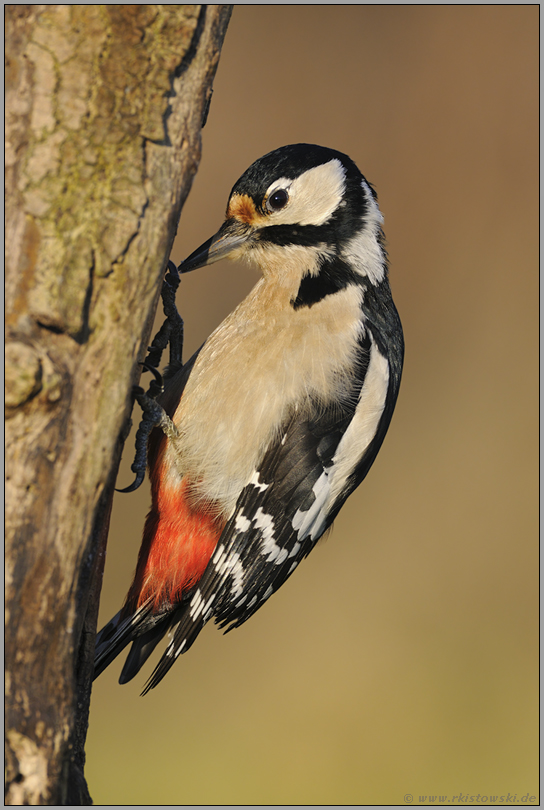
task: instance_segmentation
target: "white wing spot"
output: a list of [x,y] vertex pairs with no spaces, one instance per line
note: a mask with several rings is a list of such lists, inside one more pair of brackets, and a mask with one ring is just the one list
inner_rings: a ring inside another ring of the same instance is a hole
[[[244,585],[244,570],[240,556],[237,552],[231,551],[228,555],[223,545],[216,549],[212,561],[218,574],[226,579],[229,575],[233,577],[233,583],[231,587],[231,592],[234,598],[242,594]],[[251,524],[244,516],[241,515],[236,519],[241,521],[242,531],[247,530]],[[243,522],[244,520],[248,525],[247,527]]]
[[193,596],[191,601],[189,614],[192,620],[196,621],[197,617],[201,614],[204,621],[207,621],[210,616],[212,611],[211,607],[215,597],[215,593],[212,594],[207,602],[205,602],[199,589]]
[[297,541],[291,550],[289,554],[289,558],[295,556],[298,552],[301,546],[301,542]]
[[225,546],[220,544],[217,548],[212,559],[212,561],[218,571],[220,571],[226,557]]
[[200,590],[197,590],[193,596],[191,600],[190,607],[190,617],[194,620],[201,611],[201,607],[203,603],[203,598]]
[[202,608],[203,620],[206,621],[209,619],[212,613],[212,605],[215,598],[215,592],[210,597],[208,601]]
[[281,564],[287,557],[288,551],[280,546],[275,541],[275,526],[273,518],[259,507],[254,518],[255,527],[262,530],[262,552],[267,558],[267,562],[273,562],[277,565]]
[[269,486],[269,484],[263,483],[259,481],[259,473],[255,470],[248,483],[248,485],[252,485],[260,491],[265,491]]
[[275,545],[274,541],[275,527],[272,516],[263,511],[262,507],[259,507],[255,514],[254,521],[256,528],[262,529],[263,533],[263,540],[265,544],[271,541],[273,545]]
[[298,561],[294,561],[290,567],[287,573],[287,576],[291,574],[293,570],[297,567],[298,563]]
[[182,652],[187,642],[186,643],[186,639],[184,639],[176,651],[175,655],[176,659]]
[[241,514],[236,517],[235,526],[236,530],[242,533],[248,531],[251,526],[251,521],[247,519],[244,515]]
[[244,587],[244,568],[240,556],[237,552],[231,551],[225,566],[224,569],[225,576],[231,575],[233,579],[231,587],[231,594],[234,599],[242,595]]

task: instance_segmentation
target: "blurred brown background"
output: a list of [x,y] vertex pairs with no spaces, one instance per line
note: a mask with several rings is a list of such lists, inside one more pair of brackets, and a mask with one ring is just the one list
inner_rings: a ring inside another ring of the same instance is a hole
[[[208,123],[203,134],[203,160],[182,217],[173,258],[179,262],[219,228],[231,186],[254,159],[281,145],[306,141],[347,152],[378,190],[391,261],[391,284],[405,330],[407,357],[398,405],[387,440],[366,482],[346,504],[332,532],[273,599],[244,626],[225,637],[211,624],[156,690],[143,699],[138,696],[152,666],[128,686],[117,686],[118,661],[94,684],[86,774],[96,804],[404,804],[404,795],[506,794],[537,795],[537,629],[538,5],[244,6],[234,10],[218,70]],[[186,358],[255,283],[252,270],[224,263],[184,276],[177,301],[186,322]],[[134,569],[149,493],[117,495],[108,549],[100,625],[119,609]],[[119,486],[131,481],[132,439],[127,445]]]

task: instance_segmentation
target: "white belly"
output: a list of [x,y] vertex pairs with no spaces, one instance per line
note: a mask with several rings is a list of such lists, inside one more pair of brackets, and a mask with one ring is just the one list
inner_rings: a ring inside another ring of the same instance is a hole
[[311,308],[303,307],[296,310],[262,279],[250,294],[210,337],[199,354],[173,418],[180,433],[179,441],[168,444],[167,461],[182,476],[189,476],[200,497],[218,503],[226,515],[230,515],[240,492],[257,468],[270,441],[275,438],[289,412],[296,406],[303,413],[316,398],[328,403],[350,384],[353,360],[361,330],[360,291],[355,286],[328,296]]

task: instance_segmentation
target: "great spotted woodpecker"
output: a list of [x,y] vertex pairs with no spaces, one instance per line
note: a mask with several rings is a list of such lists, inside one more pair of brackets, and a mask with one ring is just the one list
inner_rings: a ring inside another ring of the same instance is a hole
[[187,652],[208,619],[231,629],[244,623],[285,581],[331,525],[345,501],[368,473],[386,434],[396,402],[403,363],[403,330],[390,292],[381,216],[374,190],[347,155],[321,146],[298,144],[277,149],[254,162],[233,187],[222,227],[178,268],[183,273],[227,257],[248,260],[257,265],[263,275],[246,299],[226,318],[188,363],[173,374],[160,401],[170,419],[152,434],[148,452],[153,504],[147,517],[134,580],[123,607],[97,636],[95,677],[132,641],[120,678],[122,684],[134,677],[160,640],[168,633],[169,644],[144,688],[144,693],[158,684],[181,653]]

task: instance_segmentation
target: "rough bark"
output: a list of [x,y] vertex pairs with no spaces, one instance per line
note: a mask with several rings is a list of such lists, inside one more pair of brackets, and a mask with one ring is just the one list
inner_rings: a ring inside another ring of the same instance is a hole
[[7,102],[6,305],[6,608],[6,804],[90,804],[83,769],[96,614],[113,487],[131,406],[131,386],[137,381],[178,219],[200,157],[200,132],[231,7],[187,5],[7,5],[6,10]]

